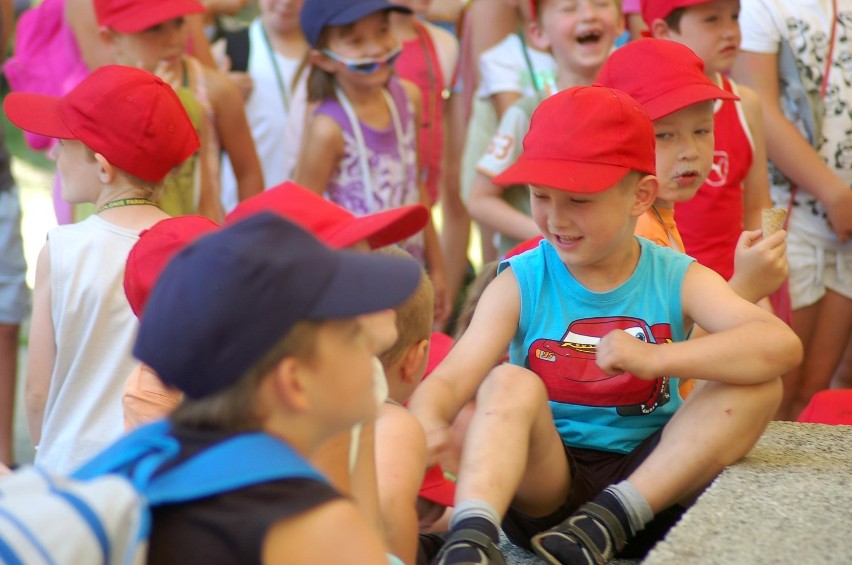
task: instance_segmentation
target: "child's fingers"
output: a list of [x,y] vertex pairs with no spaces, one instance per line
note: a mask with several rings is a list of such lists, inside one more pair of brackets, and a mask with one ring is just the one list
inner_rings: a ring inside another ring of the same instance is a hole
[[737,246],[740,247],[750,247],[759,241],[762,237],[762,231],[759,229],[755,230],[747,230],[742,232],[739,238]]

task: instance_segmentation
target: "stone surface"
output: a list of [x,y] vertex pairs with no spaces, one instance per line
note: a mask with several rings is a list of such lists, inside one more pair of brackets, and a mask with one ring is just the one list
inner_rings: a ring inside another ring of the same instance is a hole
[[769,563],[781,565],[852,563],[852,535],[848,532],[852,521],[852,426],[834,426],[773,422],[747,457],[724,471],[669,533],[666,539],[656,545],[643,563],[648,565]]

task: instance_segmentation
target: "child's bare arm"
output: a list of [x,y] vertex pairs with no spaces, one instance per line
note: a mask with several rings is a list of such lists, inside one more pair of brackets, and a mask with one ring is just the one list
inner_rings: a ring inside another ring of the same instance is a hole
[[821,201],[826,208],[831,226],[842,242],[852,234],[852,192],[826,165],[822,159],[794,125],[783,113],[779,100],[778,55],[742,51],[738,56],[733,69],[736,80],[753,88],[760,95],[766,126],[766,145],[768,157],[801,189],[809,192]]
[[328,184],[334,171],[342,158],[344,149],[344,141],[340,127],[331,117],[322,114],[313,116],[305,131],[294,175],[294,182],[321,195],[325,193]]
[[375,448],[376,474],[383,529],[390,551],[409,565],[416,564],[419,523],[416,504],[426,465],[426,445],[424,433],[419,423],[405,408],[387,403],[381,408],[376,424]]
[[512,207],[502,196],[508,187],[495,185],[491,178],[482,172],[477,172],[471,187],[468,205],[471,217],[483,225],[517,240],[524,241],[539,235],[539,231],[531,217]]
[[491,101],[496,113],[498,121],[502,118],[508,108],[512,106],[516,102],[521,99],[522,95],[521,92],[505,91],[495,93],[491,97]]
[[[446,320],[450,313],[450,307],[446,282],[443,255],[431,215],[423,231],[424,239],[424,250],[427,269],[434,288],[435,300],[435,307],[434,316],[435,322],[442,323]],[[405,80],[400,81],[414,109],[414,124],[420,124],[422,112],[422,98],[418,87],[412,82]],[[431,203],[424,183],[418,179],[419,202],[431,210]],[[417,170],[421,171],[421,157],[418,149],[417,154]]]
[[114,63],[111,49],[105,49],[100,39],[93,0],[66,0],[64,12],[67,23],[72,30],[83,60],[90,71],[105,65]]
[[744,212],[743,225],[746,230],[754,230],[761,227],[761,209],[773,207],[769,191],[769,181],[767,173],[767,163],[764,119],[760,100],[754,90],[740,85],[738,90],[746,120],[754,145],[752,163],[743,184],[743,208]]
[[244,109],[242,96],[237,86],[222,73],[217,70],[205,68],[205,74],[208,84],[210,100],[214,110],[216,133],[224,150],[230,158],[237,182],[239,201],[264,191],[265,186],[262,169],[255,147]]
[[684,316],[700,325],[709,335],[696,339],[660,345],[645,343],[618,329],[603,338],[597,348],[597,364],[609,374],[627,372],[644,379],[672,376],[737,384],[755,384],[772,380],[800,363],[802,356],[802,345],[793,331],[778,318],[736,295],[720,275],[694,262],[688,269],[681,293]]
[[33,445],[39,445],[46,401],[50,384],[51,375],[54,368],[56,355],[56,343],[51,311],[50,247],[46,244],[41,250],[37,262],[29,338],[29,351],[27,359],[27,371],[25,389],[25,404],[30,435]]
[[322,505],[315,509],[290,519],[283,520],[274,525],[267,534],[262,548],[262,562],[266,564],[313,565],[323,563],[341,565],[386,564],[387,560],[385,547],[377,532],[364,518],[352,502],[344,499],[339,499]]
[[450,425],[463,406],[473,398],[478,387],[488,373],[499,361],[505,353],[518,326],[520,307],[520,294],[514,274],[508,269],[496,277],[483,293],[468,328],[444,360],[424,382],[417,387],[409,403],[409,408],[423,426],[427,436],[427,446],[429,450],[429,465],[439,463],[450,450]]

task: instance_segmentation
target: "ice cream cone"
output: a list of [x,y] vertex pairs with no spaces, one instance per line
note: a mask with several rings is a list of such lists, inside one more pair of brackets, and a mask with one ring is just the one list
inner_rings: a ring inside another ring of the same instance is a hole
[[784,225],[787,214],[787,210],[783,208],[769,208],[761,210],[762,216],[762,227],[763,237],[767,237],[784,228]]

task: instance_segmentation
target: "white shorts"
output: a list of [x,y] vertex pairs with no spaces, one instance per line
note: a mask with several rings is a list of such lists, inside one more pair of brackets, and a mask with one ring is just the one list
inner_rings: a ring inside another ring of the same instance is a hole
[[18,324],[24,319],[28,312],[30,295],[25,279],[27,266],[24,257],[21,230],[21,218],[19,198],[17,187],[13,187],[9,190],[0,192],[0,323],[7,324]]
[[852,241],[841,243],[834,239],[829,239],[802,232],[793,228],[787,235],[787,251],[790,270],[789,284],[792,306],[794,310],[813,305],[823,297],[828,289],[852,300]]

